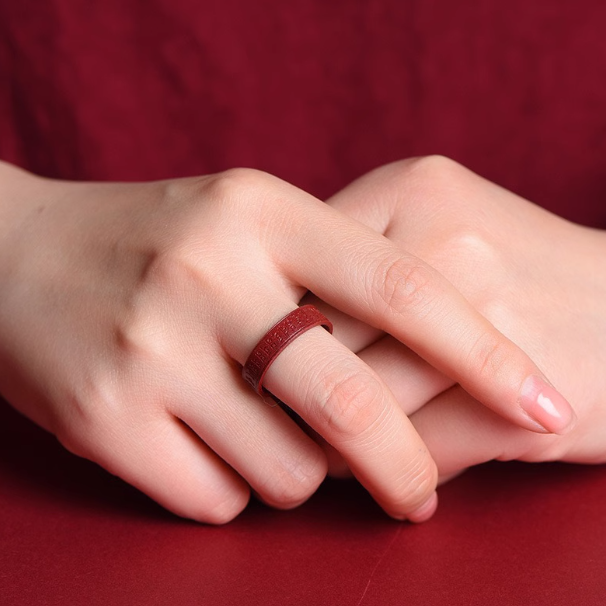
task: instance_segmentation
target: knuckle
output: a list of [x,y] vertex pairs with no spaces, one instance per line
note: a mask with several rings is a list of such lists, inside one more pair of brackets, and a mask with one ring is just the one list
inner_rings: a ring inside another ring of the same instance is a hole
[[294,458],[290,458],[282,465],[283,471],[283,478],[282,487],[278,494],[278,501],[282,507],[291,507],[297,505],[305,500],[314,493],[325,477],[327,472],[327,465],[325,457],[319,448],[314,448],[314,454],[309,455],[306,453]]
[[207,503],[199,510],[188,512],[183,516],[213,525],[223,525],[230,522],[242,512],[248,504],[249,498],[249,493],[244,491],[232,490],[224,494],[222,498],[216,498],[212,501]]
[[192,277],[192,269],[188,264],[186,258],[182,253],[178,246],[174,245],[171,249],[157,253],[150,257],[143,267],[138,278],[136,292],[146,292],[149,287],[154,291],[158,290],[169,292],[174,287],[176,282],[182,282],[186,281]]
[[405,160],[396,166],[395,179],[400,191],[406,192],[407,196],[401,196],[402,202],[408,208],[414,207],[424,219],[426,224],[438,227],[454,224],[471,214],[469,209],[473,206],[473,197],[462,193],[465,184],[469,182],[468,178],[471,173],[458,163],[446,157],[438,155],[432,155]]
[[250,499],[250,491],[246,485],[237,481],[221,480],[217,479],[191,483],[177,477],[173,482],[169,490],[165,490],[166,487],[160,487],[162,492],[152,491],[145,491],[163,506],[177,515],[181,517],[213,525],[221,525],[230,522],[245,509]]
[[468,222],[457,226],[451,230],[448,236],[444,238],[441,245],[445,255],[447,254],[452,258],[456,258],[464,267],[491,268],[493,272],[503,264],[498,252],[494,238],[472,222]]
[[404,178],[417,184],[422,187],[429,186],[432,190],[445,188],[452,189],[453,183],[456,183],[465,169],[461,165],[447,157],[440,155],[428,155],[405,160],[403,165],[400,169]]
[[[179,208],[179,212],[185,212],[189,219],[189,227],[184,227],[187,233],[194,227],[194,231],[207,229],[209,224],[214,225],[221,224],[222,220],[233,219],[233,214],[246,207],[251,200],[259,199],[267,189],[267,184],[271,176],[261,171],[247,168],[232,168],[219,173],[169,181],[165,183],[165,197],[171,207]],[[200,219],[201,209],[203,209],[204,220]]]
[[268,174],[260,170],[250,168],[234,167],[217,174],[217,177],[224,182],[235,186],[236,190],[253,186],[258,186],[263,184],[264,180],[268,178]]
[[460,215],[446,224],[435,226],[432,231],[436,236],[425,245],[423,257],[433,267],[444,273],[467,296],[473,298],[475,303],[481,302],[483,296],[490,292],[492,287],[499,286],[507,272],[506,259],[500,251],[500,246],[496,241],[482,226],[478,225],[475,218],[466,219]]
[[506,365],[511,355],[511,351],[507,341],[500,334],[493,331],[482,333],[476,340],[471,348],[469,356],[469,366],[479,377],[494,376]]
[[202,175],[192,177],[172,179],[163,182],[163,198],[166,204],[171,207],[177,206],[181,206],[185,203],[192,202],[201,197],[211,181],[214,175]]
[[[213,258],[212,251],[225,251],[227,240],[235,244],[241,239],[249,237],[267,224],[273,225],[276,209],[284,203],[283,192],[283,182],[278,178],[259,170],[244,168],[235,168],[219,173],[194,179],[184,185],[186,191],[182,192],[182,200],[191,207],[187,217],[189,221],[179,224],[186,240],[181,244],[189,254],[200,259]],[[195,252],[202,247],[209,254],[201,256]]]
[[402,176],[407,177],[416,172],[424,176],[431,177],[441,174],[446,171],[455,171],[463,167],[455,161],[441,154],[429,154],[422,156],[415,156],[398,160],[381,168],[391,170],[395,170]]
[[409,312],[422,313],[423,308],[429,307],[435,296],[432,277],[429,269],[417,260],[402,256],[388,258],[378,264],[373,277],[372,288],[373,294],[392,312],[398,314]]
[[144,359],[159,354],[163,351],[162,343],[164,340],[158,330],[153,328],[154,323],[151,317],[143,313],[138,313],[133,311],[126,316],[117,320],[113,329],[113,343],[115,350],[124,361],[130,361],[138,359]]
[[362,370],[357,370],[349,374],[335,379],[330,377],[324,383],[324,393],[319,410],[322,424],[331,430],[338,438],[345,439],[362,435],[368,432],[378,421],[385,411],[385,402],[382,385],[379,380],[370,373]]
[[406,185],[410,184],[420,186],[429,185],[433,187],[436,183],[441,184],[446,184],[465,170],[462,166],[455,161],[443,155],[436,154],[434,155],[420,156],[402,159],[376,170],[380,171],[385,170],[396,180],[402,180]]
[[463,254],[466,256],[474,259],[481,263],[486,260],[490,260],[494,254],[495,248],[490,237],[475,225],[471,223],[467,223],[458,225],[452,229],[444,246],[451,250],[453,255]]
[[268,504],[281,509],[288,509],[297,506],[311,496],[315,491],[324,476],[302,478],[297,474],[292,474],[284,470],[280,471],[269,481],[262,487],[261,492]]
[[254,169],[242,168],[233,168],[210,176],[204,181],[202,193],[204,197],[216,202],[223,203],[227,202],[238,203],[246,199],[250,198],[251,194],[258,193],[262,191],[268,178],[267,174]]
[[283,452],[274,458],[271,467],[267,466],[259,482],[258,491],[269,505],[283,509],[295,507],[311,496],[326,476],[327,466],[326,459],[321,450],[316,444],[310,443],[311,448],[303,448],[302,450]]

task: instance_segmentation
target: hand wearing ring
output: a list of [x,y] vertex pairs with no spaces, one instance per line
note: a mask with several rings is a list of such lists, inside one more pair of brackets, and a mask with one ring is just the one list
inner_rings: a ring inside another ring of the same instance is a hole
[[[536,462],[561,460],[578,463],[606,463],[606,442],[603,429],[606,424],[604,357],[606,274],[598,268],[606,254],[606,233],[572,224],[526,201],[445,158],[400,161],[370,172],[334,196],[328,204],[399,242],[405,242],[411,252],[424,259],[450,279],[473,305],[534,357],[575,405],[576,423],[565,435],[533,433],[511,424],[481,405],[456,383],[391,336],[371,329],[308,295],[302,302],[313,303],[333,320],[335,334],[384,380],[431,452],[442,482],[462,472],[465,468],[494,459]],[[345,462],[324,443],[333,476],[348,474]],[[368,203],[368,199],[382,200],[391,207],[389,224]],[[554,411],[547,396],[542,403],[549,418]],[[560,423],[565,419],[555,416],[544,423]]]
[[[7,168],[13,185],[2,200],[14,202],[6,215],[16,225],[10,247],[0,255],[10,268],[0,268],[0,336],[12,346],[3,352],[2,393],[20,410],[54,433],[72,451],[100,463],[179,515],[212,523],[227,522],[244,509],[252,490],[273,507],[290,508],[308,499],[326,475],[327,461],[322,449],[278,406],[270,407],[240,378],[241,368],[268,330],[295,309],[308,289],[339,311],[388,334],[404,343],[487,407],[530,431],[564,431],[573,416],[567,403],[557,393],[548,392],[560,418],[541,416],[540,398],[549,388],[533,360],[495,329],[438,271],[373,229],[272,176],[242,169],[208,177],[139,184],[81,184],[41,179]],[[384,381],[370,366],[321,326],[314,326],[288,343],[265,372],[262,386],[288,406],[339,452],[351,470],[389,515],[419,521],[429,518],[435,508],[436,466],[418,433]],[[389,224],[391,209],[377,204],[378,221]]]

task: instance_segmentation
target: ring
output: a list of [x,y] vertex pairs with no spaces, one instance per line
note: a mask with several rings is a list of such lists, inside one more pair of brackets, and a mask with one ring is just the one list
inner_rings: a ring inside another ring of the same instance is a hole
[[262,387],[263,380],[269,368],[281,352],[294,340],[308,330],[316,326],[323,326],[329,333],[333,333],[333,324],[318,309],[311,305],[305,305],[292,311],[279,321],[264,335],[251,352],[242,370],[242,376],[253,388],[259,394],[269,393]]

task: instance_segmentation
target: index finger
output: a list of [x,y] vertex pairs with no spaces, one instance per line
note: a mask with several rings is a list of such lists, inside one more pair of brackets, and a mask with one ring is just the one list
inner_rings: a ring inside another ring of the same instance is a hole
[[457,382],[477,400],[517,425],[535,432],[564,433],[573,425],[574,414],[568,402],[551,386],[535,363],[516,345],[484,318],[444,276],[420,259],[365,225],[310,197],[305,197],[280,206],[280,212],[288,213],[289,231],[276,235],[276,256],[284,273],[325,301],[350,315],[392,335],[412,349],[431,364]]

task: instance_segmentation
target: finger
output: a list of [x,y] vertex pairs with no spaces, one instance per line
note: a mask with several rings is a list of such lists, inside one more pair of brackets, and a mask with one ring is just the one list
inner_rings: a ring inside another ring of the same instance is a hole
[[308,293],[300,300],[299,305],[312,305],[322,312],[326,317],[330,318],[334,328],[333,333],[334,337],[355,353],[367,347],[381,338],[385,333],[376,328],[348,315],[323,301],[311,293]]
[[[307,433],[322,450],[324,454],[327,464],[327,475],[332,478],[343,479],[353,478],[354,476],[346,461],[340,453],[317,432],[305,424]],[[301,418],[299,423],[305,422]]]
[[[207,362],[205,372],[214,378],[211,384],[207,383],[202,393],[197,385],[192,385],[187,400],[180,403],[172,409],[216,454],[238,472],[265,503],[283,509],[295,507],[309,498],[315,491],[326,475],[327,460],[320,447],[278,406],[267,405],[241,380],[240,369],[227,364],[221,359],[215,364]],[[200,406],[202,400],[212,402],[212,406]],[[182,382],[187,382],[187,377],[183,377]]]
[[[408,417],[439,394],[453,385],[453,381],[428,364],[408,348],[391,337],[387,335],[356,353],[382,380],[383,380],[394,396],[398,404]],[[351,473],[346,463],[339,453],[318,435],[314,438],[324,451],[328,461],[328,474],[332,477],[347,478]],[[451,478],[440,478],[438,484],[442,483]]]
[[[410,417],[441,394],[455,385],[450,379],[428,364],[404,345],[387,335],[358,353],[359,357],[371,367],[385,382],[393,394],[405,414]],[[442,485],[461,474],[466,468],[461,468],[454,472],[443,473],[438,465],[438,485]],[[339,461],[329,459],[335,469],[340,470]]]
[[492,460],[508,460],[519,459],[529,461],[556,459],[559,455],[558,445],[566,438],[553,435],[538,435],[511,425],[476,401],[459,386],[442,393],[411,416],[411,421],[427,445],[438,466],[440,477],[456,474],[469,467]]
[[285,274],[343,312],[394,336],[416,352],[429,363],[460,384],[478,400],[512,422],[532,431],[563,433],[572,427],[574,414],[569,404],[548,382],[541,371],[523,351],[501,333],[469,303],[455,287],[431,266],[367,227],[357,223],[328,206],[305,199],[306,212],[285,203],[280,210],[288,213],[291,228],[299,236],[293,239],[291,229],[279,235],[276,250]]
[[[435,508],[434,494],[437,478],[434,466],[422,442],[380,378],[349,350],[322,328],[316,327],[301,335],[280,353],[267,372],[264,384],[268,390],[292,408],[307,423],[341,453],[356,476],[385,510],[394,517],[420,521],[431,514]],[[252,309],[263,310],[267,317],[255,331],[248,320],[241,324],[232,322],[223,329],[223,342],[227,352],[242,364],[265,332],[292,309],[292,303],[284,302],[280,305],[277,297],[261,293],[258,300],[249,294]]]
[[398,341],[389,336],[385,336],[378,341],[358,352],[358,356],[382,378],[407,416],[411,415],[439,394],[453,386],[454,382],[429,364],[415,353]]
[[180,516],[211,524],[222,524],[230,521],[243,511],[249,500],[249,488],[239,475],[206,446],[195,434],[180,421],[167,414],[161,418],[155,418],[134,432],[129,425],[129,435],[117,436],[115,427],[108,431],[107,439],[97,441],[99,452],[84,454],[89,458],[98,462],[109,471],[133,485],[166,508]]
[[[329,305],[309,292],[300,300],[299,305],[313,305],[325,315],[330,318],[334,327],[333,336],[356,354],[375,343],[380,341],[384,336],[383,332],[348,315]],[[321,435],[309,428],[309,432],[313,439],[322,449],[326,457],[328,469],[327,473],[330,477],[342,479],[349,478],[353,475],[346,462],[338,451],[327,442]],[[382,367],[378,366],[373,368],[389,387],[405,412],[407,409],[403,402],[409,403],[409,399],[401,400],[393,390],[393,385],[399,385],[392,373],[387,376],[382,375]],[[397,341],[400,347],[410,352],[406,347]],[[373,367],[373,363],[368,365]]]

